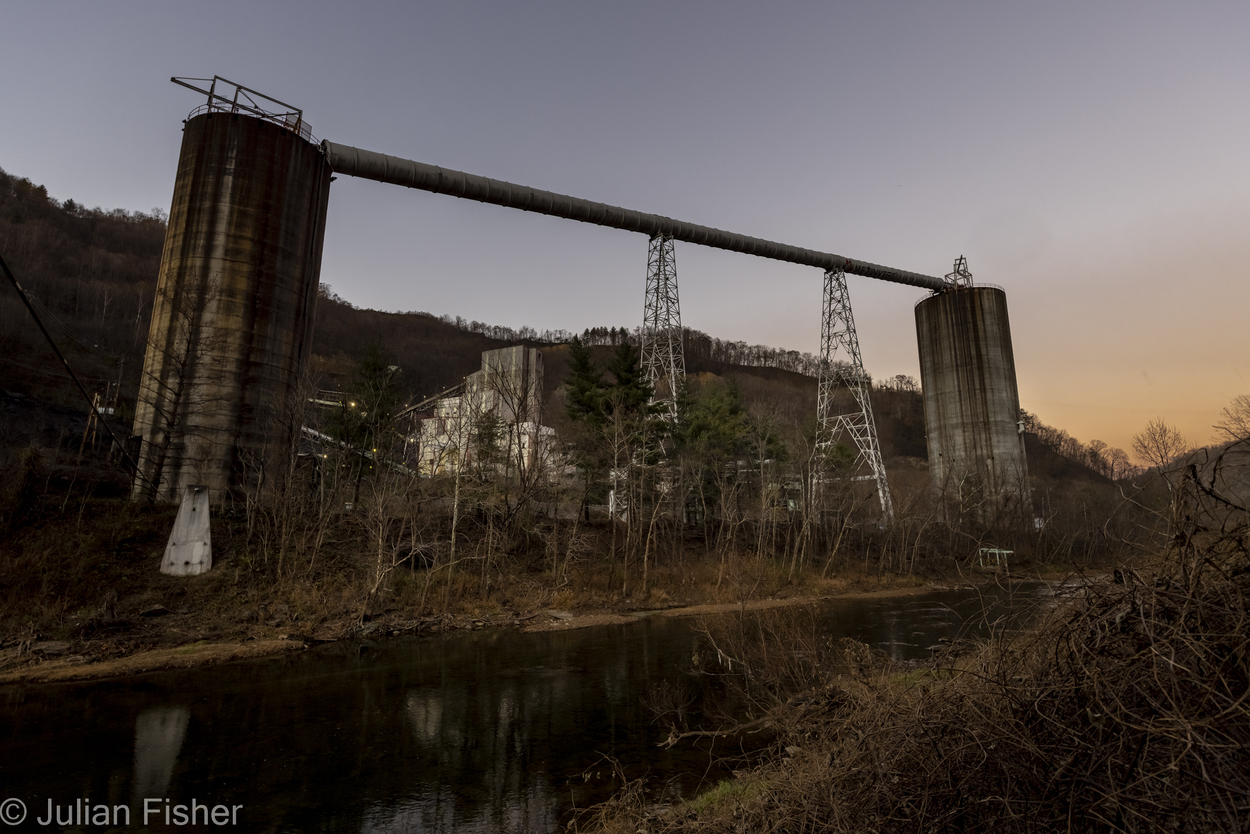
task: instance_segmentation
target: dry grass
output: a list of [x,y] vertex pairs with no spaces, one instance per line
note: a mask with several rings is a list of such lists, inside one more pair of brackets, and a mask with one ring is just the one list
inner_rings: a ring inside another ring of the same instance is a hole
[[[844,648],[837,679],[830,677],[838,647],[778,662],[783,628],[757,635],[773,660],[754,669],[754,703],[780,702],[780,693],[807,685],[806,695],[777,712],[778,756],[749,775],[750,790],[722,790],[722,796],[663,812],[626,805],[601,809],[597,830],[668,832],[856,832],[1243,831],[1250,827],[1250,575],[1244,519],[1239,528],[1212,534],[1191,526],[1165,562],[1149,572],[1120,571],[1056,610],[1027,635],[990,646],[928,675],[902,675],[883,668],[871,673]],[[813,647],[813,640],[790,633],[788,645]]]
[[1239,832],[1250,830],[1250,558],[1250,525],[1242,495],[1228,488],[1231,472],[1246,472],[1244,442],[1207,464],[1187,464],[1170,474],[1170,503],[1159,515],[1172,531],[1171,546],[1149,570],[1118,570],[1106,581],[1085,583],[1075,597],[1055,606],[1031,631],[926,670],[901,673],[862,648],[825,641],[807,622],[773,620],[754,626],[754,633],[707,632],[720,671],[737,668],[737,688],[778,732],[775,756],[744,776],[744,789],[720,791],[671,810],[640,807],[636,793],[600,809],[590,830],[632,832],[1135,832],[1158,831]]

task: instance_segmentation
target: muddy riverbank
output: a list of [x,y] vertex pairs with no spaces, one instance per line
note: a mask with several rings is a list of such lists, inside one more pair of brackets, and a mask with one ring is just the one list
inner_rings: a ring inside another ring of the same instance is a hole
[[57,683],[122,677],[158,670],[195,667],[297,652],[322,643],[490,628],[529,631],[557,631],[628,622],[651,616],[686,616],[756,610],[829,601],[913,596],[954,587],[960,583],[919,582],[909,577],[887,577],[876,581],[863,580],[841,592],[818,596],[802,595],[638,609],[548,609],[490,617],[451,616],[407,619],[398,612],[386,612],[363,623],[350,619],[320,623],[311,629],[260,624],[249,629],[252,633],[227,639],[179,639],[183,634],[195,632],[195,617],[188,612],[162,614],[159,619],[170,622],[150,626],[147,642],[167,642],[172,644],[144,647],[144,640],[133,637],[76,641],[8,640],[0,651],[0,685],[18,683]]

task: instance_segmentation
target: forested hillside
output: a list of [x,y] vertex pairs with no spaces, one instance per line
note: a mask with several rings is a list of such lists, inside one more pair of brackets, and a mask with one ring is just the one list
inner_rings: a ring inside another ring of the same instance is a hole
[[[62,203],[50,199],[44,187],[0,171],[0,252],[27,291],[73,367],[90,389],[102,390],[120,379],[132,399],[142,359],[165,231],[164,213],[154,210],[152,214],[84,207],[69,198]],[[0,296],[0,350],[5,358],[0,386],[32,396],[67,403],[80,396],[68,386],[66,376],[7,280]]]

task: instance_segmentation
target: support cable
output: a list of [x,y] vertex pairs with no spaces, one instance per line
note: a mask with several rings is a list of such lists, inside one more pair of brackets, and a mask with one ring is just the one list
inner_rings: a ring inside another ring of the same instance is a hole
[[155,485],[144,475],[110,424],[105,420],[91,397],[48,331],[27,294],[1,255],[0,257],[0,267],[17,292],[50,346],[69,374],[82,394],[95,418],[104,426],[118,447],[122,455],[142,480],[155,490]]

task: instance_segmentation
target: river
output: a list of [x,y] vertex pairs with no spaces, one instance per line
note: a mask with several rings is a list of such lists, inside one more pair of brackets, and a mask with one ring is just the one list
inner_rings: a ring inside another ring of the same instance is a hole
[[[660,749],[667,732],[648,705],[657,687],[689,686],[692,655],[699,639],[694,618],[653,615],[628,624],[549,632],[477,631],[431,637],[327,644],[297,655],[81,684],[15,685],[0,689],[0,799],[19,799],[27,817],[15,830],[140,831],[173,830],[180,817],[234,830],[286,832],[557,832],[573,813],[607,797],[620,785],[614,762],[630,778],[645,777],[653,799],[666,801],[689,796],[725,777],[739,748],[733,739]],[[983,593],[967,589],[906,598],[830,601],[818,613],[831,636],[850,636],[879,647],[897,660],[923,659],[939,641],[981,636],[1006,612],[1053,592],[1044,582]],[[90,822],[82,827],[57,825],[58,817]]]

